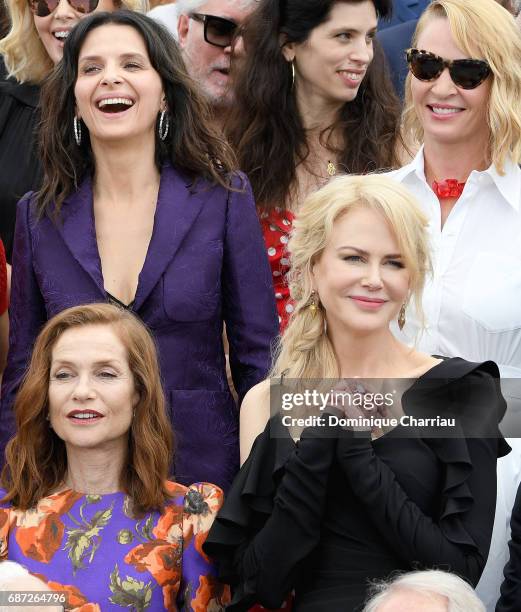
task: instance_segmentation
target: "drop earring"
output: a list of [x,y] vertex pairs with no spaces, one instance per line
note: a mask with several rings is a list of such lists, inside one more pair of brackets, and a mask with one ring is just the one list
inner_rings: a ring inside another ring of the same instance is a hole
[[311,294],[310,299],[308,305],[309,310],[313,318],[316,316],[318,308],[319,303],[317,294],[315,290],[313,290]]
[[81,119],[79,119],[76,115],[73,120],[73,129],[75,141],[78,147],[81,145],[82,140],[82,136]]
[[158,134],[161,141],[165,141],[167,137],[169,130],[170,125],[170,121],[166,110],[161,111],[158,129]]
[[400,311],[399,310],[398,323],[399,329],[402,330],[405,325],[406,321],[406,305],[402,304]]

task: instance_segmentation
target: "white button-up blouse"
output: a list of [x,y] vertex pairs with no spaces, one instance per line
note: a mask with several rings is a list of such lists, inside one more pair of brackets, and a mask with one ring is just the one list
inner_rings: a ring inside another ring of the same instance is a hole
[[408,308],[406,324],[401,335],[396,325],[394,330],[401,339],[427,353],[446,356],[460,356],[468,360],[478,362],[491,359],[499,365],[502,377],[521,378],[521,169],[510,160],[505,166],[506,175],[500,176],[493,165],[484,171],[474,171],[470,174],[462,194],[441,229],[441,213],[439,201],[425,180],[423,147],[411,163],[388,175],[408,187],[416,197],[429,220],[429,232],[432,245],[434,275],[426,284],[423,299],[425,325],[424,329],[412,306]]

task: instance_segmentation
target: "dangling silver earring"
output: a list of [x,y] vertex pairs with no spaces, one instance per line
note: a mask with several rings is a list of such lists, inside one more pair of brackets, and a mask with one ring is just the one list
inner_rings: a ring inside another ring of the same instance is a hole
[[165,141],[167,137],[169,131],[170,121],[167,113],[164,109],[163,111],[161,111],[158,129],[158,134],[161,141]]
[[82,137],[81,120],[77,117],[75,115],[73,122],[74,137],[76,142],[77,146],[80,146],[82,141]]
[[291,88],[293,91],[295,84],[295,71],[294,58],[291,62],[291,73],[292,81]]

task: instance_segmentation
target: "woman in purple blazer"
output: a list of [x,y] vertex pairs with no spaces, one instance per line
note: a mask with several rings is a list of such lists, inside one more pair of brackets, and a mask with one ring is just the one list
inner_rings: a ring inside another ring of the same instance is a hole
[[43,88],[41,150],[45,174],[42,190],[24,197],[18,207],[13,263],[10,351],[3,383],[0,434],[2,449],[13,432],[12,404],[38,332],[45,321],[69,306],[110,300],[134,311],[153,331],[159,350],[162,376],[176,438],[175,478],[184,484],[204,480],[228,487],[238,467],[238,411],[227,383],[222,335],[224,321],[229,339],[231,371],[239,399],[266,375],[270,362],[270,344],[278,329],[270,272],[248,179],[236,171],[232,151],[209,126],[207,110],[185,70],[175,42],[157,22],[135,12],[101,13],[83,20],[70,35],[64,49],[64,59]]

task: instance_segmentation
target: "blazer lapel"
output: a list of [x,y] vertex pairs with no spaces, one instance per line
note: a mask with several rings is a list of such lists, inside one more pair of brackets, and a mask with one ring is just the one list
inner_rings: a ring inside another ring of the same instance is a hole
[[62,209],[60,219],[57,223],[56,227],[73,256],[82,268],[87,272],[101,292],[104,297],[105,293],[101,268],[101,263],[96,238],[93,208],[92,185],[90,176],[81,183],[79,190],[65,200]]
[[169,165],[165,165],[162,170],[152,236],[144,264],[138,280],[138,285],[133,307],[135,311],[139,309],[155,287],[176,253],[199,214],[208,195],[207,190],[202,194],[199,185],[196,191],[190,191],[190,181],[178,173]]

